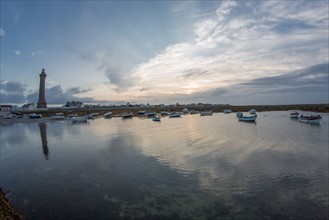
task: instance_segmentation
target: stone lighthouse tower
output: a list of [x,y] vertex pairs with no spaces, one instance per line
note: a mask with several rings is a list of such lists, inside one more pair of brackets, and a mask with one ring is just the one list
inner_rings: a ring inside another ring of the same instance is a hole
[[37,104],[37,108],[47,108],[47,103],[45,97],[45,79],[47,75],[46,73],[45,75],[45,69],[42,69],[42,71],[40,75],[39,73],[40,79],[39,96],[38,102]]

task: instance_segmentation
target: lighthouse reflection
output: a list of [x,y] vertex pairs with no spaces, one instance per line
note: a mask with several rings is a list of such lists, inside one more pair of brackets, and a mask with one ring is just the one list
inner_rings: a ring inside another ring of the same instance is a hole
[[45,157],[46,161],[47,160],[49,159],[49,150],[47,140],[47,124],[45,123],[39,123],[39,127],[40,133],[42,144],[43,153]]

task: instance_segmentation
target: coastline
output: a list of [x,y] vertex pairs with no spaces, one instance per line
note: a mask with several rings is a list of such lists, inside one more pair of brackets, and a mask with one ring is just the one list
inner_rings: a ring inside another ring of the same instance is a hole
[[7,199],[5,194],[0,187],[0,219],[9,220],[21,220],[24,218],[19,214],[18,214],[14,207],[10,204],[9,200]]

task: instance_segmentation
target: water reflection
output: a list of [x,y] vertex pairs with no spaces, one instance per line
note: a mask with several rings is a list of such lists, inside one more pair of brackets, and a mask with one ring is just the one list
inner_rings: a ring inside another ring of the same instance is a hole
[[49,151],[47,137],[47,124],[45,123],[39,123],[39,128],[42,144],[43,153],[45,157],[46,160],[50,159],[49,158]]

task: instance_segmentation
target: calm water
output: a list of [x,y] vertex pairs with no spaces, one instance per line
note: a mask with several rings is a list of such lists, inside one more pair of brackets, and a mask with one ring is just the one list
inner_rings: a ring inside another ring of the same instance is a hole
[[161,123],[146,119],[135,118],[123,120],[119,118],[91,120],[89,124],[72,124],[68,121],[60,121],[44,123],[21,123],[1,125],[1,186],[7,193],[14,206],[28,219],[202,219],[328,219],[328,142],[329,114],[322,114],[323,118],[319,127],[298,122],[289,118],[287,112],[261,112],[256,123],[238,122],[234,114],[226,114],[218,113],[211,116],[188,115],[181,118],[163,118]]

